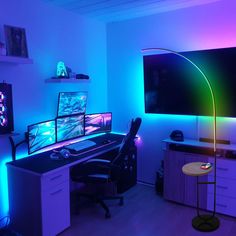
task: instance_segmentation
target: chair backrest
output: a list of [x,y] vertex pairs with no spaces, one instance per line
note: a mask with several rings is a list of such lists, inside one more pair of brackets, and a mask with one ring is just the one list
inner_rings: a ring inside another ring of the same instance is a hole
[[124,138],[120,147],[118,154],[114,159],[112,162],[115,164],[119,162],[129,151],[132,146],[133,144],[134,146],[134,140],[139,129],[142,121],[142,119],[138,117],[134,121],[132,118],[130,130]]

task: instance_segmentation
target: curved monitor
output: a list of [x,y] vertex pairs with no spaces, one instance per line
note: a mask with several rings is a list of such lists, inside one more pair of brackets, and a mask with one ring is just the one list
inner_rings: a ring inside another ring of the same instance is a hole
[[47,121],[46,121],[30,125],[28,127],[28,152],[30,154],[50,145],[55,144],[56,140],[55,129],[55,120],[49,120]]
[[106,112],[108,113],[104,113],[86,114],[85,117],[85,135],[89,135],[98,133],[109,132],[111,131],[112,123],[112,113],[110,112]]
[[83,136],[84,136],[84,115],[72,115],[74,116],[61,117],[56,119],[56,124],[57,142],[65,141]]
[[58,105],[57,116],[59,117],[72,115],[77,114],[83,114],[86,112],[87,96],[87,92],[60,92],[59,95],[58,101]]

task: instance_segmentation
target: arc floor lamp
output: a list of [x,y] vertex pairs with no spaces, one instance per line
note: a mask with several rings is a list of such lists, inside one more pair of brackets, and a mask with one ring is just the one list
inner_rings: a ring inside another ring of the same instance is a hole
[[217,162],[216,153],[216,105],[214,91],[213,91],[211,83],[204,72],[191,60],[180,53],[176,52],[176,51],[164,48],[146,48],[141,50],[142,53],[153,53],[157,51],[161,51],[167,53],[171,53],[185,60],[189,63],[201,74],[209,89],[211,95],[212,109],[213,115],[212,113],[213,119],[213,146],[214,168],[214,181],[212,182],[198,182],[198,184],[196,185],[203,184],[213,184],[214,186],[214,203],[213,210],[212,214],[207,214],[201,215],[200,216],[199,211],[197,216],[193,218],[192,222],[192,226],[196,229],[200,231],[206,231],[208,232],[216,230],[219,226],[220,223],[218,218],[215,216],[216,212],[216,166]]

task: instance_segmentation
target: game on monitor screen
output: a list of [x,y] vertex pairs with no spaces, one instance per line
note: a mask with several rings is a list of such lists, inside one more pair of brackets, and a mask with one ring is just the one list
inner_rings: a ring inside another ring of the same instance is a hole
[[112,119],[112,113],[108,112],[109,113],[90,114],[85,115],[85,135],[88,135],[98,133],[109,132],[111,131]]
[[70,116],[58,118],[56,120],[57,139],[57,142],[59,142],[67,140],[76,138],[84,135],[84,115],[73,115],[75,116]]
[[87,92],[61,92],[60,94],[59,92],[58,106],[58,110],[57,115],[58,117],[71,115],[76,114],[84,114],[86,111],[87,96]]
[[39,150],[45,147],[53,144],[56,142],[55,127],[55,120],[51,120],[43,122],[42,122],[35,124],[29,125],[28,128],[28,134],[29,138],[28,143],[28,153],[30,154]]

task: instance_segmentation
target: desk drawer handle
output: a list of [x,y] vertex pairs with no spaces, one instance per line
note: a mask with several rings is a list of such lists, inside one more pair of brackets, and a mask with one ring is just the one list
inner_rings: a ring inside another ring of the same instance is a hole
[[61,189],[58,190],[52,193],[49,194],[54,195],[55,195],[61,192],[63,190]]
[[223,171],[228,171],[228,168],[217,167],[219,168],[216,169]]
[[61,177],[63,175],[58,175],[50,179],[52,181],[57,179]]
[[227,205],[223,204],[218,204],[220,203],[216,204],[217,206],[227,208]]
[[217,188],[223,189],[227,190],[225,189],[228,189],[228,187],[219,185],[217,185]]

